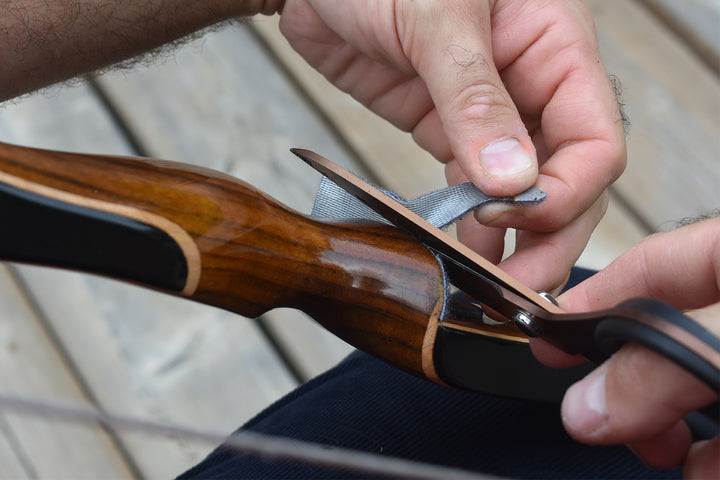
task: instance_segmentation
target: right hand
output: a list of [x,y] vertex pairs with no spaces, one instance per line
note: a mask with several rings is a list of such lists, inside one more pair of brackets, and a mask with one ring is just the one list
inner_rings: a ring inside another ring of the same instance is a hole
[[[627,444],[648,465],[659,468],[674,468],[682,463],[686,478],[720,478],[720,436],[708,441],[692,443],[690,432],[683,419],[686,414],[719,400],[717,394],[682,368],[654,352],[634,344],[628,344],[582,380],[570,388],[564,398],[562,409],[564,425],[569,434],[579,441],[590,444]],[[559,297],[561,306],[572,313],[609,308],[625,299],[633,297],[652,297],[682,309],[693,309],[689,315],[720,338],[720,217],[684,227],[671,232],[652,236],[620,257],[608,267]],[[533,351],[540,360],[553,366],[567,366],[577,361],[541,341],[532,340]]]

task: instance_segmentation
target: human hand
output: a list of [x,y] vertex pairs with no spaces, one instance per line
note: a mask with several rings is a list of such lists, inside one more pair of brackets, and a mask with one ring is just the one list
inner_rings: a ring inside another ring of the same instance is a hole
[[[568,433],[581,442],[592,444],[627,444],[648,465],[660,468],[672,468],[683,463],[685,478],[720,478],[720,438],[693,443],[687,426],[682,419],[684,415],[718,400],[712,390],[678,366],[655,353],[636,345],[627,345],[584,379],[571,387],[566,394],[562,406],[563,422]],[[695,309],[689,314],[714,334],[720,336],[720,217],[650,237],[619,258],[604,270],[559,297],[560,305],[569,311],[586,311],[608,308],[630,297],[653,297],[681,309]],[[554,366],[568,365],[576,361],[540,341],[532,341],[533,351],[540,360]]]
[[470,180],[488,194],[501,196],[517,194],[534,184],[549,194],[541,205],[523,208],[498,204],[479,210],[476,221],[464,221],[458,229],[461,239],[495,264],[501,260],[505,227],[522,228],[516,243],[516,253],[501,264],[505,270],[534,289],[552,290],[564,283],[570,269],[606,208],[606,188],[623,170],[626,156],[623,125],[614,90],[600,59],[592,20],[580,2],[446,1],[352,1],[341,4],[326,0],[288,0],[283,7],[280,28],[293,47],[331,82],[398,127],[412,133],[417,143],[447,165],[446,172],[450,184]]

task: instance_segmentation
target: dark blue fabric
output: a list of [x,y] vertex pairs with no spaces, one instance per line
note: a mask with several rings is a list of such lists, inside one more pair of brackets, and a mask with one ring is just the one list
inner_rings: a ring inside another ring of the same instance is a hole
[[[356,352],[331,370],[302,386],[261,413],[241,428],[275,435],[473,470],[513,478],[679,478],[681,473],[647,469],[625,447],[590,447],[575,442],[566,435],[560,421],[559,406],[533,402],[514,400],[448,389],[405,374],[361,352]],[[181,479],[200,478],[354,478],[352,473],[317,469],[310,466],[262,460],[217,449],[197,466],[182,475]],[[571,286],[592,272],[575,270],[571,279]]]

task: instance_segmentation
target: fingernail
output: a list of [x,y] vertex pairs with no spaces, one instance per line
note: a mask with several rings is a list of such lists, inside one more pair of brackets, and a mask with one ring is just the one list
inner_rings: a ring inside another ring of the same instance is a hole
[[608,417],[605,387],[607,369],[604,364],[579,382],[573,385],[566,393],[562,406],[562,419],[567,428],[574,432],[586,434],[593,434],[604,426]]
[[507,213],[517,210],[517,206],[509,203],[497,202],[487,203],[474,211],[474,215],[477,221],[486,225],[491,223],[499,219]]
[[505,138],[488,144],[479,154],[480,163],[482,167],[488,175],[496,178],[513,177],[535,167],[535,161],[527,151],[522,146],[518,140],[514,138]]

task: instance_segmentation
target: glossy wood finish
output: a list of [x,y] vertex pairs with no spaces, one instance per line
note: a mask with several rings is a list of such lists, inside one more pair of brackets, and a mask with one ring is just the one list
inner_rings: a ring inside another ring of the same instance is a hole
[[[353,345],[415,374],[424,376],[421,354],[429,319],[437,315],[444,296],[442,273],[435,257],[420,243],[393,227],[364,223],[320,222],[293,211],[251,186],[230,176],[202,168],[163,161],[57,152],[0,144],[0,180],[27,191],[70,203],[142,220],[164,231],[175,240],[185,254],[189,275],[181,295],[253,318],[275,307],[292,307],[305,311],[329,330]],[[88,266],[87,272],[106,273]]]

